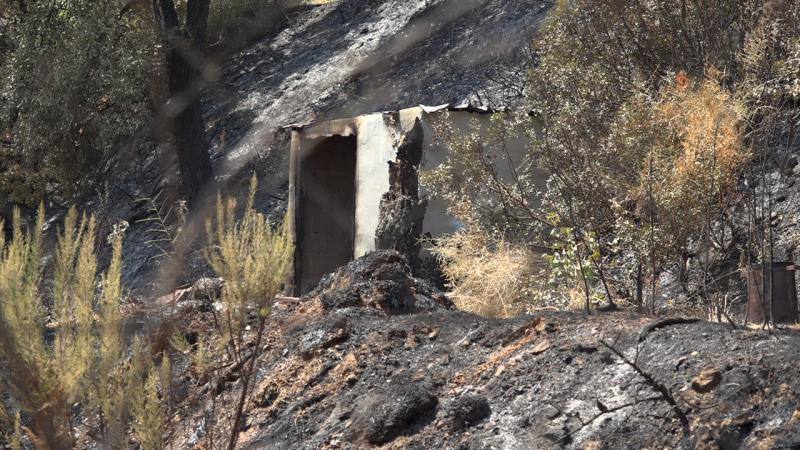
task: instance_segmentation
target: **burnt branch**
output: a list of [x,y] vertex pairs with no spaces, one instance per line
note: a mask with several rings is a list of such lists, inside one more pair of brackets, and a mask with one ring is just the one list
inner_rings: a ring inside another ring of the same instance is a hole
[[671,408],[675,416],[679,421],[681,425],[683,436],[683,442],[686,446],[691,447],[691,427],[686,412],[680,407],[668,388],[662,383],[658,381],[651,375],[646,372],[636,363],[630,360],[620,351],[602,339],[598,341],[607,348],[635,371],[645,382],[649,387],[659,394],[660,399],[667,403]]
[[604,416],[627,408],[636,406],[643,403],[654,402],[661,400],[661,396],[658,395],[622,404],[612,407],[607,407],[597,400],[598,406],[601,411],[596,415],[585,421],[577,417],[581,421],[581,425],[578,429],[573,430],[561,437],[560,441],[564,441],[573,435],[592,424],[596,420]]
[[643,342],[650,333],[658,329],[674,325],[695,323],[700,321],[700,319],[694,318],[668,317],[669,318],[660,319],[652,322],[644,328],[641,331],[638,338],[639,343]]

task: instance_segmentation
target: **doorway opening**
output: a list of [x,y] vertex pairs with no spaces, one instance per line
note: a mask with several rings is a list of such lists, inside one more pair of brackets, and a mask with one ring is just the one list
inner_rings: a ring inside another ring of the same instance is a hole
[[346,264],[352,259],[354,248],[355,226],[355,201],[357,141],[355,136],[335,136],[313,141],[301,155],[300,166],[300,196],[298,218],[299,225],[297,238],[299,271],[297,283],[301,295],[305,295],[316,287],[323,276]]

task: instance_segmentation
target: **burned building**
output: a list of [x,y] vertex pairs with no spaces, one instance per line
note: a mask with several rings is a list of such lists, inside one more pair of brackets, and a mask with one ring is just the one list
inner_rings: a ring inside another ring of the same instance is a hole
[[[433,169],[447,158],[446,146],[435,140],[433,131],[438,121],[446,120],[454,129],[467,131],[475,122],[487,124],[493,111],[469,106],[456,107],[443,105],[436,107],[419,106],[392,112],[382,112],[304,125],[291,125],[291,139],[289,189],[289,218],[296,246],[295,267],[291,285],[294,295],[302,295],[312,290],[324,275],[354,259],[380,248],[395,248],[405,253],[419,252],[418,238],[422,233],[434,236],[457,231],[461,224],[447,213],[447,206],[442,200],[426,198],[424,186],[419,186],[417,170]],[[520,156],[526,145],[521,140],[508,145]]]

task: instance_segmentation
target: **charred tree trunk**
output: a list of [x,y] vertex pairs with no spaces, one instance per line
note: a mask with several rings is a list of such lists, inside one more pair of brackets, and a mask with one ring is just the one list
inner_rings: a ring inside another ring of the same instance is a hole
[[210,0],[189,0],[187,7],[187,15],[186,19],[187,29],[194,45],[199,50],[204,49],[207,44],[207,35]]
[[186,32],[182,31],[174,0],[154,0],[153,4],[155,17],[166,49],[165,61],[170,103],[174,108],[168,115],[175,141],[178,164],[181,176],[182,192],[186,199],[193,200],[202,188],[214,176],[209,154],[209,142],[205,132],[204,121],[201,110],[200,93],[202,85],[200,62],[191,60],[192,56],[201,52],[206,43],[209,0],[189,0],[187,4]]
[[644,304],[643,299],[643,267],[641,261],[637,268],[637,272],[635,280],[635,290],[636,288],[635,297],[635,303],[641,312],[643,309]]
[[389,162],[390,168],[390,191],[383,195],[380,204],[380,213],[379,222],[376,233],[376,249],[395,249],[407,257],[412,269],[415,273],[419,269],[420,239],[427,201],[419,198],[419,188],[418,171],[423,152],[423,140],[424,136],[421,122],[417,120],[412,130],[407,133],[403,141],[398,149],[396,162]]

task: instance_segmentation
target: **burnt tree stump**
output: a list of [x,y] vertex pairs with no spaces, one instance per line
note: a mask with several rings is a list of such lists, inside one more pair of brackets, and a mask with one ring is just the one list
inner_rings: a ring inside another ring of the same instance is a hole
[[423,153],[424,133],[421,123],[418,118],[413,127],[404,137],[397,151],[397,158],[395,162],[389,162],[390,178],[390,190],[383,195],[380,203],[379,222],[376,232],[376,250],[395,250],[406,256],[413,271],[419,268],[420,242],[424,217],[428,200],[419,198],[419,168]]

